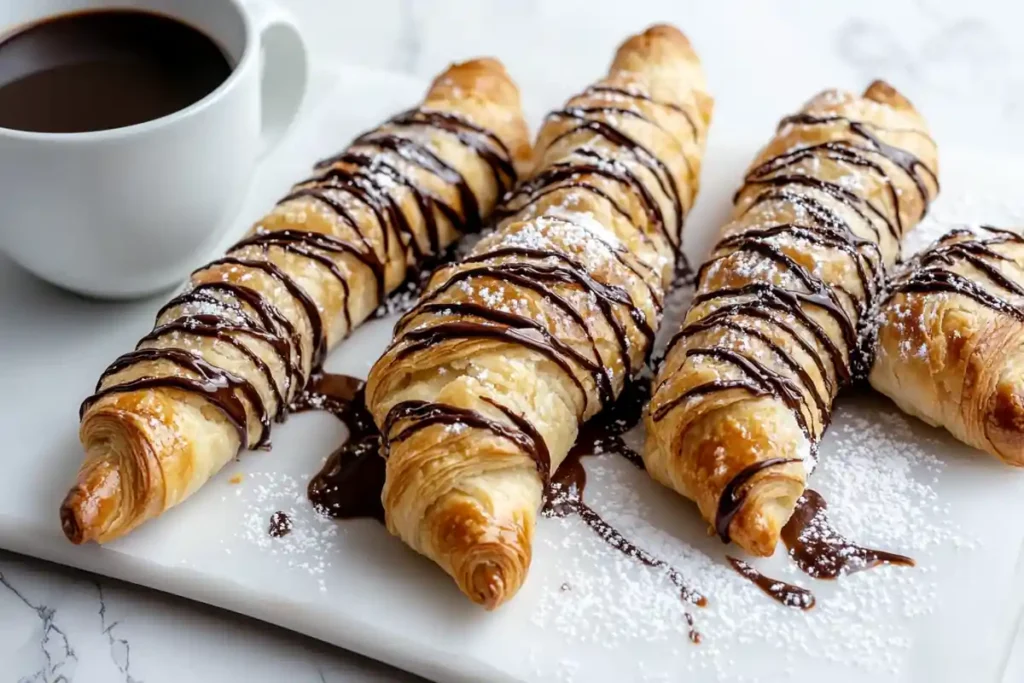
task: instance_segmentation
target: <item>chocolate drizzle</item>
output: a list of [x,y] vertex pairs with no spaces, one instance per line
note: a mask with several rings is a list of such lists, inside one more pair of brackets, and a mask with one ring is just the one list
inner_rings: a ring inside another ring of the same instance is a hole
[[[651,568],[662,570],[667,578],[676,586],[683,601],[702,607],[707,604],[707,598],[688,586],[684,576],[672,566],[631,542],[583,501],[583,494],[586,482],[586,473],[581,461],[579,451],[574,451],[561,464],[547,492],[543,512],[546,517],[563,517],[576,514],[607,544],[631,558]],[[700,642],[700,634],[695,630],[692,616],[688,611],[685,615],[690,628],[689,637],[695,643]]]
[[[579,293],[585,294],[612,333],[625,376],[636,374],[635,335],[642,338],[645,362],[654,343],[655,325],[627,288],[602,281],[570,250],[498,243],[491,249],[475,253],[435,272],[434,285],[396,325],[394,341],[385,358],[393,364],[431,347],[488,339],[529,349],[555,365],[571,380],[588,409],[593,384],[603,409],[616,399],[616,384],[607,350],[590,319],[579,310]],[[599,177],[619,184],[638,199],[651,226],[662,233],[673,250],[678,250],[685,210],[677,181],[668,165],[633,137],[603,118],[609,115],[645,122],[662,134],[669,134],[657,119],[646,116],[640,108],[598,103],[585,105],[570,104],[550,117],[571,122],[547,144],[570,144],[578,134],[587,133],[560,161],[549,165],[505,197],[499,217],[519,215],[540,198],[570,188],[582,189],[608,202],[614,211],[632,221],[631,213],[591,179]],[[488,431],[510,440],[537,461],[539,471],[547,478],[546,446],[500,405],[506,419],[499,421],[475,411],[438,404],[401,404],[392,407],[383,431],[388,444],[408,438],[414,431],[436,424],[459,424]],[[505,284],[530,293],[574,327],[572,338],[585,344],[568,343],[527,312],[486,302],[459,300],[464,292],[476,290],[504,290]],[[661,314],[663,303],[658,272],[618,244],[595,239],[614,261],[643,283],[656,316]],[[608,86],[597,86],[580,97],[637,99],[678,114],[682,108],[651,100],[648,96]],[[544,216],[545,221],[575,226],[570,218]],[[654,180],[650,188],[637,174],[641,167]],[[592,146],[593,135],[604,144]],[[408,420],[398,433],[393,429]],[[637,234],[649,240],[644,229]]]
[[[800,113],[782,119],[779,125],[780,129],[787,125],[808,126],[845,124],[849,130],[866,142],[867,146],[856,146],[847,142],[846,147],[848,151],[875,153],[897,166],[910,178],[917,188],[923,204],[923,209],[919,219],[924,217],[931,200],[931,193],[919,170],[923,172],[939,192],[940,185],[937,175],[917,157],[905,149],[887,144],[879,138],[876,131],[910,133],[924,137],[931,145],[935,146],[934,140],[924,131],[906,128],[896,129],[885,128],[868,122],[853,120],[846,117],[835,115],[820,116],[807,113]],[[891,180],[882,172],[883,178],[893,192],[894,206],[898,206],[898,200]]]
[[[248,381],[209,363],[193,352],[174,348],[158,349],[147,348],[134,351],[120,357],[101,376],[95,394],[84,401],[80,408],[80,419],[92,404],[108,395],[163,387],[197,393],[207,399],[229,420],[236,430],[242,447],[248,447],[246,406],[234,390],[242,389],[244,396],[258,408],[264,434],[257,446],[262,444],[269,429],[269,423],[256,390]],[[106,377],[138,362],[151,362],[160,360],[170,363],[180,369],[193,372],[196,378],[173,375],[158,377],[147,376],[100,389]]]
[[[654,328],[625,288],[600,282],[589,273],[585,264],[573,257],[555,250],[499,246],[460,260],[457,268],[439,272],[448,276],[423,297],[418,305],[396,324],[393,362],[444,342],[486,338],[507,342],[536,351],[558,366],[574,383],[586,403],[590,393],[577,375],[577,367],[593,377],[602,406],[610,405],[615,399],[614,381],[591,325],[565,290],[569,288],[585,292],[596,305],[613,333],[622,363],[630,375],[636,371],[630,353],[632,344],[622,312],[642,336],[648,353],[653,346]],[[592,348],[589,356],[561,340],[528,315],[470,302],[448,301],[446,295],[450,290],[487,280],[533,292],[575,324]],[[425,325],[411,325],[425,315],[457,318]]]
[[747,563],[731,556],[727,556],[727,560],[739,574],[753,583],[767,595],[778,602],[788,607],[794,607],[805,611],[813,608],[816,603],[814,596],[810,591],[804,588],[765,576]]
[[851,543],[833,528],[826,514],[827,504],[822,495],[811,489],[807,489],[799,500],[795,511],[782,531],[781,537],[791,556],[802,571],[815,578],[822,579],[833,579],[843,575],[868,569],[884,564],[893,564],[905,566],[914,566],[914,561],[908,557],[884,551],[868,549]]
[[[411,135],[419,128],[432,128],[453,136],[491,169],[499,197],[513,185],[517,177],[510,152],[496,135],[455,114],[421,109],[400,114],[378,129],[360,136],[349,150],[316,164],[317,175],[298,184],[279,204],[312,198],[334,213],[357,237],[353,240],[305,230],[257,231],[229,248],[228,255],[193,273],[193,285],[158,311],[156,328],[142,340],[136,350],[120,357],[104,372],[94,394],[82,403],[81,415],[99,399],[110,394],[161,388],[175,389],[200,395],[229,420],[239,433],[241,448],[249,447],[249,419],[259,422],[261,432],[253,447],[268,447],[271,418],[283,419],[288,404],[321,365],[329,344],[320,306],[299,280],[271,258],[274,250],[306,259],[330,273],[342,289],[345,332],[352,330],[350,267],[366,267],[374,277],[377,301],[383,303],[387,292],[385,277],[392,239],[403,246],[407,277],[411,280],[428,262],[442,257],[440,214],[457,233],[479,229],[482,214],[476,197],[463,175]],[[266,389],[204,360],[198,353],[165,345],[164,338],[170,334],[210,338],[244,357],[262,378]],[[417,184],[405,169],[407,165],[432,174],[454,189],[459,203],[450,203]],[[141,362],[172,364],[178,372],[120,381],[115,376]],[[422,218],[423,230],[415,229],[389,187],[401,186],[412,196]],[[304,321],[294,321],[266,291],[274,291],[291,300]],[[285,371],[278,377],[264,355],[269,351]],[[374,226],[357,220],[359,206],[374,217]],[[246,283],[254,276],[271,281],[259,290]]]
[[[488,431],[497,436],[511,441],[534,460],[543,479],[547,481],[550,468],[550,455],[542,437],[529,424],[524,418],[493,400],[483,399],[500,411],[513,423],[508,425],[490,418],[475,410],[437,403],[430,403],[423,401],[405,401],[396,404],[387,414],[381,432],[386,435],[384,453],[386,458],[393,445],[409,438],[418,432],[435,425],[443,425],[461,430],[466,428]],[[395,427],[405,422],[409,422],[396,431]]]
[[[988,308],[1024,321],[1024,306],[1019,302],[1012,302],[1009,297],[1024,297],[1024,289],[1018,281],[1009,277],[1000,269],[1000,265],[1008,265],[1014,268],[1019,280],[1022,268],[1013,260],[993,248],[1008,243],[1024,244],[1024,237],[1012,232],[983,225],[982,229],[992,235],[984,238],[966,230],[953,230],[942,237],[936,244],[907,263],[903,273],[895,279],[886,303],[898,294],[919,293],[927,294],[943,292],[965,296]],[[955,272],[953,268],[962,263],[968,265],[984,277],[979,278]]]
[[[689,273],[689,268],[682,249],[683,223],[689,207],[685,206],[676,178],[667,164],[650,149],[612,122],[612,117],[641,122],[661,135],[675,141],[674,135],[640,107],[598,103],[580,105],[575,102],[581,98],[640,101],[685,118],[694,136],[698,135],[698,128],[689,113],[679,105],[654,99],[642,92],[604,85],[595,85],[570,102],[564,109],[549,113],[548,120],[567,120],[572,123],[547,143],[549,147],[588,133],[601,139],[603,146],[593,146],[586,137],[586,144],[576,144],[569,155],[576,158],[548,165],[506,197],[500,216],[506,217],[519,213],[532,204],[553,193],[575,188],[581,189],[608,202],[614,211],[633,222],[632,216],[624,207],[587,177],[602,178],[622,186],[639,200],[648,221],[663,237],[676,255],[678,272]],[[666,216],[662,204],[645,182],[625,163],[622,153],[654,178],[660,196],[666,199],[671,208],[671,216]],[[693,175],[688,158],[682,155],[688,173]],[[645,230],[640,230],[641,237],[649,240]]]

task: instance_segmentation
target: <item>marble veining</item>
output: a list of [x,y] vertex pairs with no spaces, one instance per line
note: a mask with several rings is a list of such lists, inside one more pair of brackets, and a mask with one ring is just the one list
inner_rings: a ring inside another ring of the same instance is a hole
[[19,683],[69,683],[73,678],[78,661],[78,657],[70,643],[67,635],[56,622],[56,610],[44,604],[34,604],[18,589],[4,573],[0,571],[0,584],[28,609],[34,613],[39,622],[35,629],[38,633],[38,655],[36,668],[19,677]]

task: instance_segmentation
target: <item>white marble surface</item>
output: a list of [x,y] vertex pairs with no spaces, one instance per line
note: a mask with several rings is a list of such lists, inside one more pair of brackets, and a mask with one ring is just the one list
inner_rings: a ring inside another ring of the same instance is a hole
[[[482,53],[501,56],[535,108],[550,108],[604,69],[615,44],[627,33],[659,20],[674,22],[688,33],[703,57],[717,101],[716,127],[768,133],[777,118],[826,85],[861,87],[873,77],[886,77],[910,96],[928,116],[942,145],[970,145],[1002,153],[1024,154],[1024,45],[1017,36],[1024,16],[1024,5],[996,0],[948,1],[863,0],[857,3],[819,2],[815,0],[722,2],[667,0],[372,0],[286,0],[305,27],[312,50],[319,55],[427,76],[453,60]],[[0,682],[64,683],[192,681],[414,681],[414,677],[273,627],[171,597],[0,551]],[[1020,631],[1017,651],[1004,668],[1002,683],[1024,682],[1024,630]]]

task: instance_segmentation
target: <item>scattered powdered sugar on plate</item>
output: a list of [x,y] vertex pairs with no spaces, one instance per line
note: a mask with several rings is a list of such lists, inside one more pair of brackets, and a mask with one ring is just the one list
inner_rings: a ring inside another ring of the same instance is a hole
[[[232,494],[238,496],[244,506],[240,529],[234,536],[256,546],[288,567],[303,570],[316,580],[321,590],[326,590],[324,575],[331,565],[331,559],[337,556],[334,540],[339,532],[336,522],[314,511],[306,496],[307,478],[298,479],[288,474],[271,472],[253,472],[246,475],[244,482],[232,487]],[[271,517],[278,512],[284,512],[290,520],[291,529],[285,536],[275,537],[269,533]]]
[[[709,601],[705,609],[686,604],[662,571],[648,568],[606,545],[578,518],[542,521],[541,550],[553,556],[554,570],[533,578],[546,584],[532,622],[569,640],[629,652],[644,643],[659,643],[673,654],[678,673],[704,670],[715,673],[715,680],[738,681],[735,663],[749,656],[749,643],[771,641],[791,674],[810,657],[869,674],[898,673],[912,644],[912,622],[931,612],[938,598],[934,567],[928,560],[934,549],[951,545],[969,548],[933,487],[943,471],[942,461],[933,455],[934,446],[913,432],[907,417],[880,414],[879,408],[841,404],[834,425],[822,445],[821,464],[810,485],[825,494],[835,526],[855,543],[911,555],[917,562],[916,568],[882,567],[822,582],[802,574],[781,547],[770,560],[749,560],[765,574],[810,589],[819,600],[811,611],[788,609],[771,600],[726,564],[725,554],[742,555],[738,548],[705,537],[692,505],[679,499],[611,455],[584,459],[589,481],[584,498],[592,508],[634,542],[679,570]],[[687,638],[686,611],[691,613],[704,640],[694,647]],[[668,515],[672,523],[661,529],[652,526]],[[636,447],[641,437],[636,429],[628,439]]]
[[855,533],[858,544],[893,547],[896,552],[921,553],[941,544],[971,544],[960,537],[950,517],[950,507],[941,501],[934,487],[944,469],[944,463],[933,454],[945,448],[940,441],[923,437],[912,429],[911,418],[865,405],[863,399],[839,404],[834,422],[822,445],[821,466],[811,484],[827,495],[831,517],[845,529]]

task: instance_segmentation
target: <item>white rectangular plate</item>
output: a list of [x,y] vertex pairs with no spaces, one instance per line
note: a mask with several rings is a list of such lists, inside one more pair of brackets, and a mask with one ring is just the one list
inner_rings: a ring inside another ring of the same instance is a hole
[[[886,400],[866,394],[841,403],[812,484],[827,496],[836,525],[858,542],[912,555],[918,568],[880,568],[828,583],[800,577],[782,554],[756,565],[768,574],[812,588],[819,604],[807,614],[777,605],[727,567],[724,546],[708,536],[692,505],[651,482],[644,474],[606,455],[588,459],[588,502],[636,542],[679,567],[711,601],[707,608],[692,610],[705,640],[699,647],[688,643],[682,605],[665,578],[603,545],[578,519],[540,521],[529,580],[516,599],[495,613],[484,613],[461,596],[448,577],[369,520],[336,523],[315,516],[304,497],[306,481],[345,434],[330,414],[297,415],[275,430],[273,451],[243,454],[187,503],[108,547],[72,547],[61,535],[56,510],[78,467],[77,408],[105,365],[149,330],[159,301],[114,304],[83,300],[41,284],[5,260],[0,261],[0,473],[0,546],[174,593],[267,620],[439,680],[645,680],[658,681],[777,680],[794,673],[802,680],[861,681],[995,680],[1008,655],[1021,605],[1019,558],[1024,534],[1024,479],[922,424],[902,418]],[[422,96],[424,82],[383,73],[346,69],[319,77],[317,93],[297,128],[261,168],[232,237],[262,213],[313,162]],[[924,233],[959,219],[1024,225],[1014,165],[943,149],[943,194]],[[691,256],[705,253],[758,142],[736,142],[770,136],[772,121],[747,135],[713,128],[699,203],[688,221],[687,242]],[[327,369],[363,376],[387,342],[393,319],[370,322],[332,353]],[[275,510],[288,511],[296,524],[291,536],[272,540],[267,533],[268,519]]]

